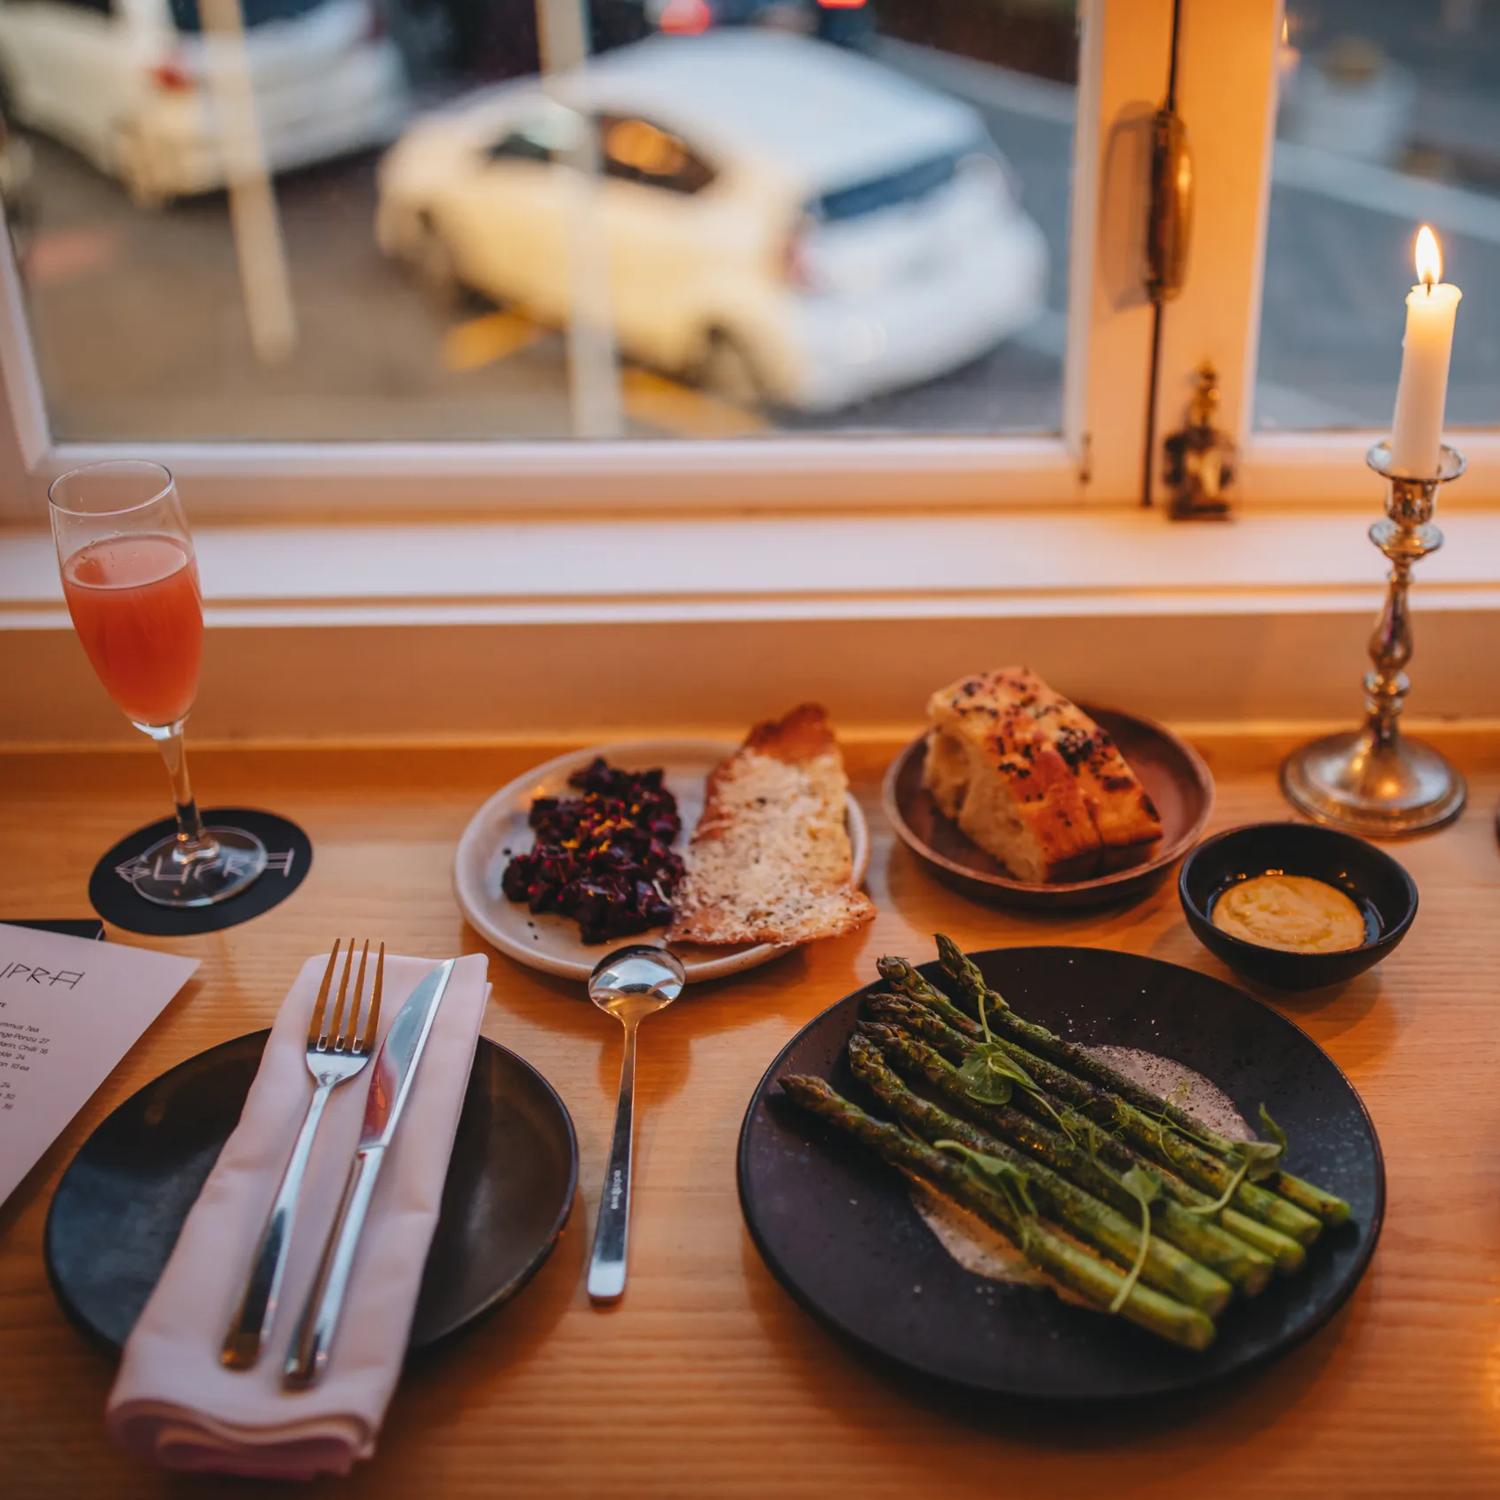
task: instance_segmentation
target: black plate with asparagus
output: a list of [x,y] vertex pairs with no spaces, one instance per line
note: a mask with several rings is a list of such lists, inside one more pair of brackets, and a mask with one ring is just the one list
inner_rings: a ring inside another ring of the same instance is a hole
[[[1101,949],[1005,949],[969,957],[939,937],[940,962],[916,967],[897,957],[880,960],[880,980],[812,1021],[772,1065],[752,1102],[741,1137],[740,1188],[748,1225],[771,1269],[804,1304],[861,1344],[928,1374],[989,1390],[1057,1397],[1147,1394],[1200,1383],[1281,1350],[1323,1324],[1353,1288],[1372,1254],[1383,1208],[1383,1169],[1371,1122],[1356,1094],[1331,1060],[1297,1027],[1240,991],[1187,969]],[[916,1206],[936,1195],[1007,1249],[1041,1287],[983,1278],[963,1268]],[[1257,1135],[1226,1124],[1191,1093],[1193,1075],[1254,1123]],[[1156,1093],[1130,1056],[1174,1059],[1183,1082]]]

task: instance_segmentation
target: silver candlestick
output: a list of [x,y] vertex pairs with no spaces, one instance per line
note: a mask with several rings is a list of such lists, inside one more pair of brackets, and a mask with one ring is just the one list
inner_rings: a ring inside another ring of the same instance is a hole
[[1385,519],[1371,525],[1369,538],[1392,563],[1387,596],[1368,647],[1373,669],[1365,675],[1366,719],[1361,729],[1315,740],[1292,753],[1281,766],[1281,785],[1290,802],[1317,821],[1375,837],[1398,837],[1441,826],[1460,814],[1468,794],[1463,776],[1434,748],[1401,735],[1398,722],[1411,683],[1404,669],[1414,653],[1407,597],[1412,565],[1442,546],[1442,532],[1431,522],[1439,484],[1458,478],[1467,466],[1462,454],[1445,444],[1440,450],[1440,469],[1434,477],[1416,479],[1390,473],[1390,446],[1382,441],[1368,451],[1369,466],[1388,481]]

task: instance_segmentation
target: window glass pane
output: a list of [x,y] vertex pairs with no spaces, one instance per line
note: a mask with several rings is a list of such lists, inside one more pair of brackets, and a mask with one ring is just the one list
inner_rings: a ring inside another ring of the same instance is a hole
[[[1060,421],[1077,46],[1075,0],[116,0],[0,0],[0,75],[7,126],[0,175],[53,433],[60,441],[546,439],[595,436],[786,439],[828,431],[922,434],[1056,431]],[[98,15],[90,28],[76,25],[81,2]]]
[[[245,28],[252,28],[275,21],[299,18],[316,9],[321,0],[241,0],[241,14]],[[169,8],[172,21],[179,32],[190,34],[201,33],[203,27],[197,0],[170,0]]]
[[1392,416],[1416,229],[1430,222],[1442,242],[1446,278],[1464,289],[1456,326],[1447,411],[1448,425],[1495,425],[1500,419],[1500,144],[1500,7],[1471,0],[1416,5],[1397,0],[1287,0],[1255,408],[1261,428],[1304,429],[1357,426],[1388,430]]

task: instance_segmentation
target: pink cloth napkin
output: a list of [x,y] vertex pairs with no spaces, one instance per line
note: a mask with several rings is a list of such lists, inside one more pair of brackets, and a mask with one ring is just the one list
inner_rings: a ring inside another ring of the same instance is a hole
[[[270,1339],[256,1368],[244,1373],[219,1365],[219,1348],[313,1086],[304,1061],[307,1023],[328,958],[309,958],[281,1008],[241,1116],[183,1227],[173,1253],[128,1342],[106,1410],[106,1427],[124,1446],[169,1468],[291,1478],[347,1472],[355,1459],[368,1457],[398,1378],[488,992],[486,958],[475,954],[459,960],[449,981],[377,1185],[328,1369],[312,1390],[286,1393],[280,1385],[281,1365],[338,1203],[360,1128],[373,1064],[333,1092],[315,1143],[296,1220],[288,1268]],[[387,956],[381,1024],[383,1034],[433,961]]]

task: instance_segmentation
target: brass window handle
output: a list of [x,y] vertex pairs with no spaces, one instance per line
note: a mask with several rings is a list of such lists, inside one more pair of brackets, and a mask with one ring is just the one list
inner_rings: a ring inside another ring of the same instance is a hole
[[1153,116],[1151,160],[1150,203],[1146,241],[1146,291],[1152,302],[1160,304],[1175,297],[1182,289],[1186,276],[1191,237],[1194,194],[1194,170],[1186,127],[1174,108],[1164,107]]

